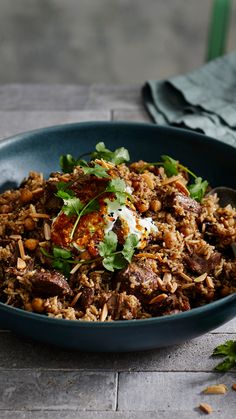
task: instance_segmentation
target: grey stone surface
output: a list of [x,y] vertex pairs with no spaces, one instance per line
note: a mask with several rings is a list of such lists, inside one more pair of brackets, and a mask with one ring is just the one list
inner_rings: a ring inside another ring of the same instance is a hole
[[57,410],[65,409],[76,410],[115,410],[116,404],[117,378],[115,373],[95,372],[81,372],[75,371],[71,372],[67,371],[52,371],[54,370],[42,371],[5,370],[1,372],[0,387],[0,410],[30,410],[34,409]]
[[67,123],[81,122],[92,121],[102,121],[111,119],[111,113],[108,111],[72,111],[68,112],[64,111],[0,111],[0,139],[22,132],[36,129],[53,125],[59,125]]
[[[0,24],[1,56],[0,79],[1,83],[14,82],[79,83],[108,82],[113,83],[139,82],[149,78],[161,78],[187,71],[201,64],[204,59],[210,11],[212,0],[144,0],[66,0],[0,0]],[[230,47],[235,48],[235,14],[233,12],[230,37]]]
[[224,395],[206,395],[201,392],[209,385],[223,382],[230,389],[233,382],[235,382],[235,373],[230,373],[222,375],[215,373],[185,373],[181,372],[177,373],[154,372],[144,373],[121,373],[119,380],[118,410],[149,411],[156,411],[158,415],[162,410],[185,412],[189,412],[190,416],[199,404],[204,402],[212,405],[213,409],[223,414],[224,412],[226,418],[231,414],[235,413],[235,392],[231,390]]
[[218,328],[213,330],[212,333],[236,333],[236,318],[234,318],[234,319],[226,323]]
[[113,120],[122,121],[142,122],[146,122],[150,123],[151,119],[143,107],[138,107],[135,109],[120,109],[112,111],[112,118]]
[[[174,419],[172,418],[179,419],[197,419],[204,417],[196,405],[196,409],[191,412],[191,417],[189,411],[185,412],[176,410],[166,411],[155,411],[149,412],[143,411],[139,412],[135,411],[136,412],[129,411],[109,412],[105,411],[101,412],[96,412],[66,411],[65,410],[61,411],[25,411],[26,412],[18,411],[13,412],[11,411],[0,411],[0,418],[3,419],[71,419]],[[227,412],[227,418],[224,412],[218,412],[214,411],[212,418],[217,419],[235,419],[235,415],[234,412]]]
[[93,85],[89,86],[77,85],[46,85],[38,84],[34,85],[12,84],[7,85],[0,85],[0,110],[27,110],[31,111],[35,110],[46,111],[51,110],[56,111],[91,110],[101,110],[105,111],[113,109],[132,109],[141,103],[140,85],[125,85],[121,86],[115,85]]
[[214,348],[227,340],[236,339],[236,334],[226,334],[224,333],[217,335],[208,334],[178,346],[153,350],[152,351],[117,354],[110,354],[88,353],[63,349],[35,342],[29,339],[21,338],[17,337],[10,333],[0,332],[0,375],[2,370],[11,368],[24,369],[58,369],[90,371],[176,371],[211,371],[221,360],[211,356]]

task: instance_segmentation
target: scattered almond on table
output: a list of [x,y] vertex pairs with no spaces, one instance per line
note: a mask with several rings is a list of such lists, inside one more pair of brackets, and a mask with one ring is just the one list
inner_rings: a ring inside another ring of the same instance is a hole
[[232,388],[235,392],[236,391],[236,382],[232,384]]
[[213,410],[211,406],[209,404],[205,403],[201,403],[199,406],[199,409],[203,412],[207,414],[209,414],[213,412]]
[[208,394],[225,394],[227,391],[228,390],[226,385],[224,384],[216,384],[214,385],[208,386],[207,388],[203,390],[203,393]]

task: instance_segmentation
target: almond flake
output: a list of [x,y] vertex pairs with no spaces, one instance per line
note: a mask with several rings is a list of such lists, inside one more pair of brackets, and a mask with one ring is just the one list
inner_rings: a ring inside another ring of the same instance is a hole
[[20,258],[17,258],[17,268],[18,270],[22,270],[26,268],[26,264],[24,260]]
[[205,413],[208,414],[212,413],[213,411],[212,407],[208,404],[206,403],[201,403],[199,406],[200,410]]
[[100,321],[103,322],[106,320],[108,313],[108,308],[106,303],[105,303],[102,310],[100,318]]
[[150,302],[149,303],[149,304],[153,304],[162,302],[163,301],[168,297],[167,294],[163,293],[164,294],[157,295],[156,297],[152,298]]
[[203,273],[203,274],[199,276],[194,279],[194,282],[198,283],[202,282],[206,279],[207,275],[207,273]]
[[202,391],[206,394],[225,394],[227,391],[228,390],[225,384],[217,384],[209,386],[204,390]]

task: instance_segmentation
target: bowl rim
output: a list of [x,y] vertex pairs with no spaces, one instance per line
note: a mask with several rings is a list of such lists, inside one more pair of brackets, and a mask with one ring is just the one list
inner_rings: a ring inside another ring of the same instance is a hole
[[[193,308],[187,311],[174,314],[170,314],[162,316],[143,319],[119,320],[104,322],[94,322],[82,320],[72,320],[49,317],[45,315],[26,311],[0,302],[0,313],[3,311],[11,314],[15,314],[18,318],[22,317],[28,319],[35,320],[67,327],[111,328],[137,326],[172,322],[183,319],[187,319],[193,317],[202,316],[212,310],[223,307],[236,299],[236,292],[227,296],[196,308]],[[149,129],[164,130],[164,131],[184,133],[201,141],[209,141],[220,147],[228,148],[229,152],[233,151],[236,152],[236,149],[233,145],[225,143],[199,132],[193,131],[183,128],[161,125],[157,125],[153,123],[145,122],[113,121],[108,121],[90,121],[59,124],[18,133],[12,136],[0,140],[0,150],[5,147],[12,144],[17,143],[25,139],[30,141],[30,137],[37,135],[83,127],[106,126],[121,126],[122,128],[141,127]]]
[[[28,320],[36,320],[44,323],[55,324],[58,326],[85,328],[83,327],[96,328],[119,328],[132,326],[137,327],[143,325],[155,325],[175,322],[181,320],[188,320],[189,318],[202,317],[212,310],[216,310],[226,306],[234,301],[236,306],[236,292],[235,292],[227,296],[204,305],[182,312],[174,314],[169,314],[162,316],[146,318],[147,319],[118,320],[103,322],[98,321],[94,322],[93,321],[77,320],[62,319],[51,317],[45,315],[27,311],[22,309],[11,306],[4,303],[0,302],[0,313],[3,311],[15,315],[19,318],[24,318]],[[235,317],[236,315],[236,308],[235,310]]]
[[95,121],[91,120],[91,121],[58,124],[26,131],[20,132],[16,134],[12,135],[0,140],[0,149],[6,146],[11,143],[17,143],[25,139],[30,140],[30,137],[36,135],[45,134],[57,131],[69,130],[75,128],[81,128],[85,127],[91,128],[97,125],[102,126],[119,126],[123,128],[140,127],[150,129],[162,130],[172,132],[183,133],[195,138],[201,141],[208,141],[214,143],[217,147],[222,148],[222,147],[227,149],[230,151],[236,152],[236,148],[235,146],[216,139],[216,138],[208,136],[203,133],[196,131],[183,128],[166,125],[158,125],[151,122],[121,121],[106,121],[108,120]]

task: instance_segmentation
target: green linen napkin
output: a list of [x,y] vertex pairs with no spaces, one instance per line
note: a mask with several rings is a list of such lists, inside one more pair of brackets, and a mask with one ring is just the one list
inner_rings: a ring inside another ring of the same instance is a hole
[[208,63],[198,69],[187,74],[171,78],[169,80],[153,81],[146,82],[142,89],[142,95],[145,106],[151,116],[156,123],[164,125],[171,125],[178,126],[202,132],[227,143],[236,146],[236,53],[231,53]]

